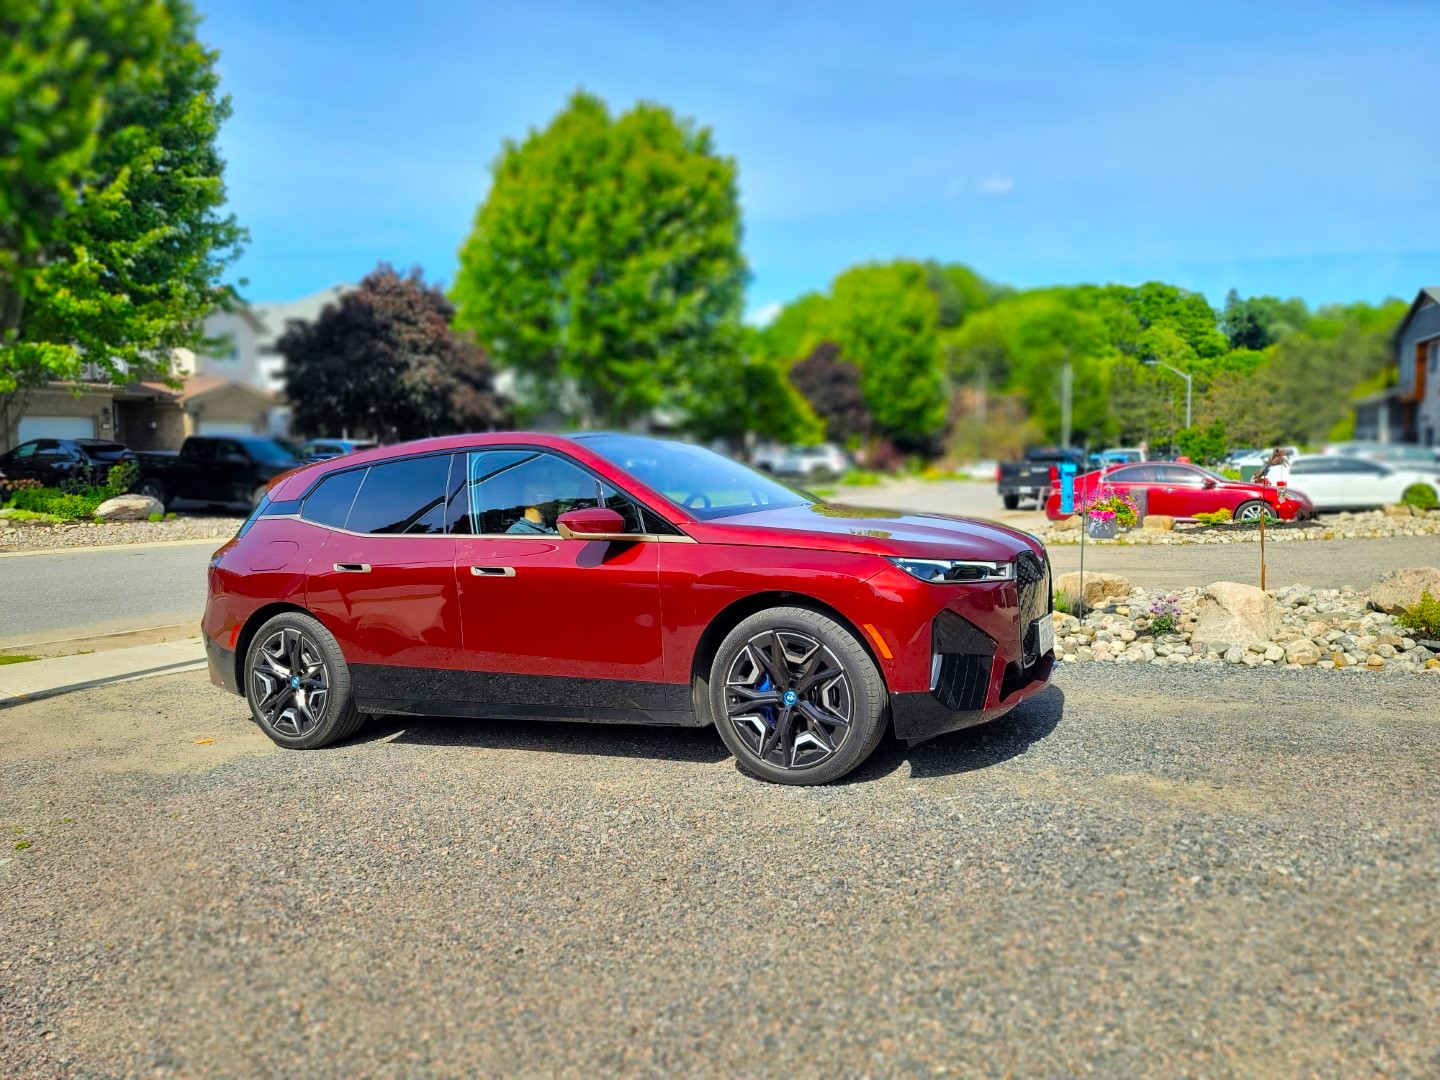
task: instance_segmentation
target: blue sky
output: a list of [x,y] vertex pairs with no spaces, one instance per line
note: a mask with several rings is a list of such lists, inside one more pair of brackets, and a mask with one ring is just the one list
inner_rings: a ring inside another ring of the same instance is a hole
[[503,139],[545,124],[579,85],[621,109],[640,99],[659,101],[711,128],[720,150],[739,160],[751,317],[828,282],[849,264],[904,255],[966,262],[990,278],[1018,285],[1160,279],[1205,292],[1217,304],[1230,287],[1324,302],[1412,295],[1419,286],[1440,283],[1440,78],[1433,3],[891,3],[743,4],[370,2],[198,0],[235,114],[223,133],[232,205],[253,238],[239,269],[252,300],[288,299],[361,276],[382,259],[447,282]]

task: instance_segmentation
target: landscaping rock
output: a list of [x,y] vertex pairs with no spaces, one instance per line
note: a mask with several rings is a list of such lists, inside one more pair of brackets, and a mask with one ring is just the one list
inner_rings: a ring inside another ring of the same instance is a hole
[[1419,602],[1423,592],[1429,591],[1433,597],[1440,600],[1440,570],[1435,567],[1404,568],[1386,573],[1379,578],[1369,591],[1370,606],[1387,614],[1396,615]]
[[1219,582],[1211,585],[1204,590],[1196,609],[1198,621],[1192,635],[1206,641],[1219,640],[1234,642],[1270,642],[1281,629],[1281,614],[1278,605],[1263,591],[1253,586],[1232,582]]
[[1399,505],[1388,505],[1382,508],[1384,515],[1388,517],[1407,517],[1412,516],[1412,510],[1409,505],[1401,504]]
[[1175,529],[1176,521],[1175,517],[1164,515],[1147,515],[1143,524],[1143,530],[1169,532]]
[[155,514],[163,515],[165,511],[162,503],[152,497],[138,494],[127,494],[114,497],[101,503],[95,512],[95,517],[105,522],[132,521],[145,521]]
[[[1084,576],[1084,607],[1093,608],[1110,599],[1123,598],[1130,594],[1131,583],[1123,576],[1105,573],[1087,572]],[[1055,582],[1055,591],[1066,596],[1073,606],[1080,598],[1080,575],[1078,571],[1061,575]]]

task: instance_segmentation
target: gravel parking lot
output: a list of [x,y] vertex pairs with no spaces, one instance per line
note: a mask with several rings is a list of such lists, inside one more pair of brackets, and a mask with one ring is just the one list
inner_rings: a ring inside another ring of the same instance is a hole
[[380,720],[343,746],[305,754],[276,750],[250,725],[244,706],[191,673],[0,709],[0,817],[15,840],[0,851],[0,1073],[17,1076],[150,1074],[759,1074],[1435,1075],[1440,1069],[1440,967],[1435,933],[1440,852],[1440,732],[1429,682],[1295,671],[1065,669],[1056,688],[1003,722],[908,750],[888,743],[849,783],[812,791],[767,786],[738,775],[713,732],[534,724]]

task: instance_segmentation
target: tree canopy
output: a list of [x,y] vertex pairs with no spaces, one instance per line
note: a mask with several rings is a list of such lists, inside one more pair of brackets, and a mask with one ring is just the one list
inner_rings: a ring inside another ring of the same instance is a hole
[[709,381],[718,368],[740,364],[740,321],[746,272],[741,253],[735,161],[716,153],[709,130],[678,119],[665,107],[642,103],[615,118],[600,99],[581,90],[546,128],[505,146],[493,169],[493,183],[463,247],[453,291],[459,327],[474,330],[499,365],[514,371],[524,407],[555,409],[573,421],[593,425],[626,425],[663,406],[683,409],[692,398],[690,380]]
[[237,257],[244,234],[224,208],[223,164],[215,140],[230,103],[218,93],[217,54],[197,41],[197,16],[187,0],[13,0],[0,12],[0,187],[0,438],[18,415],[27,391],[48,381],[78,378],[87,363],[114,379],[168,376],[172,349],[199,345],[202,320],[224,297],[219,283],[224,269]]
[[403,277],[384,263],[364,279],[358,288],[325,307],[313,322],[293,322],[277,344],[286,361],[287,396],[292,403],[297,427],[317,435],[366,434],[387,440],[410,439],[469,430],[486,430],[507,425],[508,413],[495,393],[488,359],[471,335],[452,330],[454,308],[439,287],[426,285],[418,269]]

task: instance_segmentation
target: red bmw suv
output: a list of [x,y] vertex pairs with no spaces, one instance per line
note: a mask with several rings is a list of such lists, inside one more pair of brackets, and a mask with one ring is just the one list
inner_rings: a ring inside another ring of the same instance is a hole
[[508,717],[715,727],[746,771],[774,782],[814,785],[842,777],[870,756],[890,720],[896,736],[913,742],[996,718],[1046,687],[1054,664],[1050,568],[1042,545],[1026,534],[987,522],[830,506],[701,447],[624,434],[548,435],[509,433],[447,437],[370,450],[300,468],[277,479],[238,534],[212,557],[203,627],[213,682],[247,698],[256,723],[281,747],[320,747],[355,732],[366,714]]

